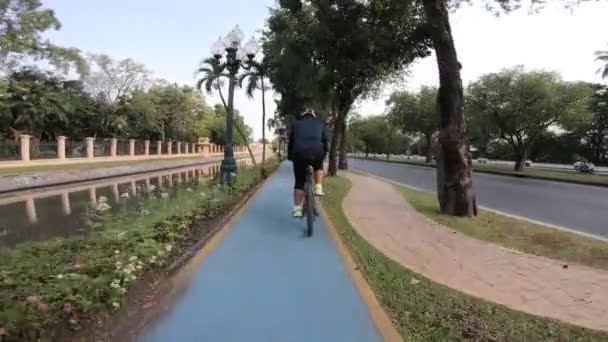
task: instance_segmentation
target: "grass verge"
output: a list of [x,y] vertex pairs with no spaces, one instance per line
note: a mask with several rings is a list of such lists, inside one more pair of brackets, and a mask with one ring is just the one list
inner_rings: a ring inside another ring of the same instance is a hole
[[[137,209],[129,209],[113,214],[94,214],[90,218],[86,233],[47,241],[22,244],[0,255],[0,341],[59,341],[69,331],[77,331],[120,309],[127,299],[129,289],[148,274],[162,270],[192,245],[212,227],[205,223],[226,212],[263,179],[260,167],[241,168],[232,187],[225,187],[210,180],[179,189],[170,199],[166,193],[153,193],[142,199]],[[266,167],[269,172],[278,167],[278,160],[269,160]]]
[[[525,178],[529,178],[562,182],[578,184],[600,186],[608,187],[608,176],[597,174],[584,174],[561,171],[554,171],[530,168],[526,168],[522,171],[516,171],[508,167],[489,165],[474,164],[473,168],[475,172],[485,173]],[[351,158],[383,161],[429,167],[435,167],[435,164],[429,164],[421,161],[407,160],[389,160],[385,158],[375,158],[351,157]]]
[[608,341],[608,333],[594,331],[551,320],[530,315],[496,304],[472,297],[431,281],[405,268],[385,256],[357,234],[348,221],[342,209],[342,203],[351,186],[347,179],[341,177],[328,179],[324,182],[327,192],[322,201],[325,209],[343,241],[347,246],[377,297],[389,313],[405,341]]
[[183,156],[185,157],[167,158],[157,158],[142,160],[121,161],[105,162],[87,162],[71,164],[51,165],[40,165],[20,167],[0,168],[0,176],[11,176],[43,172],[58,171],[81,170],[118,166],[135,165],[163,161],[169,162],[174,161],[180,161],[192,159],[192,160],[201,159],[201,156]]
[[602,241],[555,229],[483,210],[479,210],[478,216],[471,218],[465,218],[443,215],[439,210],[436,197],[431,194],[417,191],[398,185],[393,185],[416,210],[430,219],[466,235],[527,253],[544,256],[565,262],[571,262],[602,269],[608,270],[608,242]]

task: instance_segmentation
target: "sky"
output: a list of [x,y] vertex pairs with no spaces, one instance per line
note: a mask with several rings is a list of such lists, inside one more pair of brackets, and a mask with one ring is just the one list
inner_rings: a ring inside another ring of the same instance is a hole
[[[263,28],[269,7],[274,6],[274,0],[175,0],[171,2],[158,0],[42,0],[44,6],[53,9],[62,24],[61,29],[48,35],[54,43],[78,48],[85,52],[106,53],[117,59],[131,58],[143,64],[154,73],[155,77],[182,84],[194,85],[196,81],[194,72],[202,59],[209,57],[211,44],[238,24],[248,38]],[[451,22],[459,59],[462,65],[462,76],[465,86],[482,75],[520,64],[529,69],[545,69],[559,72],[565,80],[603,81],[596,72],[600,66],[594,59],[594,51],[608,49],[608,1],[585,3],[571,12],[556,5],[551,5],[539,14],[530,15],[524,10],[497,17],[478,7],[465,7],[452,15]],[[436,59],[432,56],[415,62],[410,68],[410,73],[405,83],[398,86],[413,90],[423,85],[438,85]],[[243,114],[246,123],[254,128],[254,136],[257,140],[262,136],[261,95],[250,100],[238,89],[234,105]],[[365,116],[384,113],[385,97],[392,86],[387,84],[387,91],[379,98],[360,101],[357,105],[357,111]],[[271,94],[267,99],[267,118],[276,110],[272,97],[277,95]],[[205,95],[210,103],[220,102],[217,97]]]

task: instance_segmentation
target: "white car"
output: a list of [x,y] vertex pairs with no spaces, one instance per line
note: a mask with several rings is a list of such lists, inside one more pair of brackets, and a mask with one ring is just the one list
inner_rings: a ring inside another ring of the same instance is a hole
[[573,166],[576,171],[583,172],[594,172],[595,167],[593,163],[587,162],[578,161],[574,163]]

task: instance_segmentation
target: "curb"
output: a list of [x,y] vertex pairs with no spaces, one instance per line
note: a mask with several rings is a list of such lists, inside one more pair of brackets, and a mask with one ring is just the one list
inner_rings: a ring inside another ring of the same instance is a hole
[[[483,206],[478,205],[478,208],[487,211],[504,216],[528,222],[530,223],[565,232],[596,240],[608,242],[608,237],[601,236],[583,232],[567,227],[544,222],[504,212]],[[416,191],[426,193],[433,193],[426,190],[400,182],[395,181],[356,169],[352,171],[363,175],[381,180],[389,183],[407,188]]]
[[[600,183],[594,182],[573,180],[565,179],[561,179],[549,177],[528,175],[524,174],[516,174],[512,173],[488,170],[481,170],[473,168],[472,172],[498,175],[508,177],[521,178],[534,179],[557,182],[572,184],[591,186],[600,187],[608,187],[608,183]],[[436,168],[436,166],[432,164],[427,164],[417,163],[405,161],[391,160],[379,159],[360,157],[350,157],[348,158],[363,160],[392,163],[395,164],[400,164],[424,167],[431,168]]]

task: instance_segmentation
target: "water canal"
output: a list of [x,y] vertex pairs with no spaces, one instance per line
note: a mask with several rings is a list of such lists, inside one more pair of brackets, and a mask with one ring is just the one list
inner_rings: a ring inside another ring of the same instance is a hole
[[[18,244],[30,241],[39,241],[76,234],[85,233],[91,221],[90,216],[94,214],[124,210],[135,209],[140,202],[148,196],[172,196],[179,188],[186,188],[197,182],[213,179],[219,175],[220,166],[218,162],[133,175],[33,190],[7,193],[0,195],[0,249],[12,249]],[[249,164],[249,158],[238,161],[241,166]]]

